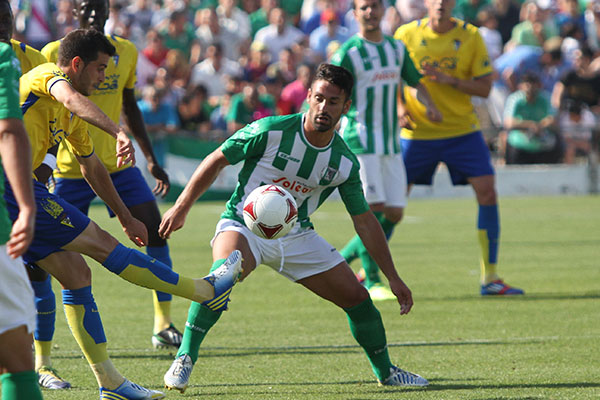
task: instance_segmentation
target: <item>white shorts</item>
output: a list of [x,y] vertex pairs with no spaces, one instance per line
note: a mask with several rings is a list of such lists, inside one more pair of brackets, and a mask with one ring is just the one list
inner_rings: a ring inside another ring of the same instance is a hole
[[400,154],[381,155],[375,154],[356,154],[360,165],[360,175],[366,200],[368,204],[384,203],[387,206],[405,208],[407,201],[407,177],[402,155]]
[[21,257],[14,259],[7,255],[5,244],[0,247],[0,335],[25,324],[29,333],[34,332],[36,321],[36,311],[34,303],[34,294]]
[[246,226],[237,221],[228,219],[221,219],[217,225],[215,235],[211,241],[211,245],[220,232],[233,231],[241,233],[247,240],[257,265],[265,264],[289,279],[295,281],[324,272],[343,262],[344,259],[336,249],[312,229],[301,229],[295,228],[287,235],[279,239],[270,240],[261,238],[252,233]]

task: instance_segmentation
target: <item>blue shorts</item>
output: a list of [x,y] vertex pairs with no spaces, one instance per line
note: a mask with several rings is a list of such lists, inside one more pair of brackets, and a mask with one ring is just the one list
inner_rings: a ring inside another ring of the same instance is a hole
[[[124,203],[128,208],[151,201],[155,201],[155,197],[147,184],[140,171],[137,167],[131,167],[111,174],[109,174],[117,191]],[[54,193],[58,195],[76,207],[87,215],[91,202],[96,198],[96,194],[91,188],[85,179],[77,179],[57,178]],[[116,216],[107,205],[107,207],[110,217]]]
[[[78,209],[61,198],[49,192],[44,184],[34,181],[34,194],[37,208],[36,215],[34,238],[23,258],[26,263],[33,263],[42,259],[53,253],[63,251],[60,249],[80,235],[90,222],[89,218]],[[6,180],[4,197],[10,217],[13,222],[17,219],[19,210],[10,185]]]
[[445,139],[424,140],[406,139],[401,139],[403,156],[406,169],[408,184],[416,184],[431,185],[438,163],[443,162],[448,168],[453,185],[468,185],[468,178],[490,175],[494,175],[489,149],[480,130],[466,135]]

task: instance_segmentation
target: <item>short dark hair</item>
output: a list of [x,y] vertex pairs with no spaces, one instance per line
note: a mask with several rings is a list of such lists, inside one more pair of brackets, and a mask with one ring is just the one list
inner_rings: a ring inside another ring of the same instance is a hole
[[345,92],[347,100],[351,95],[354,84],[354,77],[348,70],[342,67],[333,65],[331,64],[323,63],[318,66],[313,82],[319,80],[323,80],[337,86]]
[[58,65],[68,65],[72,59],[78,56],[87,64],[88,63],[97,60],[99,53],[103,53],[112,57],[116,52],[115,48],[106,37],[104,34],[94,29],[76,29],[67,34],[61,41],[58,54]]
[[539,84],[540,80],[538,76],[535,72],[532,71],[528,71],[523,74],[520,79],[520,82],[525,83],[535,84]]
[[[356,0],[353,0],[351,6],[353,7],[351,7],[354,11],[356,8]],[[383,5],[383,0],[379,0],[378,2]]]

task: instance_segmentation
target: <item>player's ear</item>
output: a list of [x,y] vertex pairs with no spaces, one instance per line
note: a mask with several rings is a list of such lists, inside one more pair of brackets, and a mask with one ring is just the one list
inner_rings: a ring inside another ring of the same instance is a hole
[[351,107],[352,102],[351,98],[348,98],[345,103],[343,109],[343,114],[345,114],[349,111],[350,105]]
[[82,58],[78,56],[75,56],[71,61],[71,69],[72,67],[73,71],[78,72],[85,66],[85,64]]
[[306,100],[308,103],[311,96],[312,92],[312,88],[310,86],[307,92]]

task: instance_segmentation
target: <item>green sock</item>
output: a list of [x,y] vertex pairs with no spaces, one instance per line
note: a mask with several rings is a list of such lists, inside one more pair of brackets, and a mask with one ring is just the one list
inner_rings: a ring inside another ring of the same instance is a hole
[[355,235],[344,247],[344,248],[340,250],[340,253],[349,264],[357,258],[358,258],[359,254],[358,253],[361,246],[362,248],[362,242],[359,236]]
[[0,376],[1,388],[2,386],[1,397],[4,400],[20,400],[24,399],[31,400],[41,400],[43,399],[38,382],[38,377],[35,371],[31,370],[17,373],[7,373]]
[[394,228],[397,223],[390,220],[386,218],[384,214],[380,214],[382,215],[378,216],[378,221],[379,221],[381,225],[387,240],[389,241],[390,238],[393,232]]
[[[211,327],[217,322],[221,315],[222,311],[217,312],[213,311],[197,302],[192,302],[189,309],[182,342],[177,353],[177,358],[183,354],[188,354],[191,358],[193,363],[197,362],[200,345]],[[219,259],[214,262],[210,271],[211,272],[218,268],[224,263],[226,259]]]
[[388,377],[390,373],[390,368],[393,366],[390,360],[388,352],[385,331],[380,313],[373,304],[372,300],[369,298],[355,307],[344,309],[347,314],[351,332],[358,343],[364,350],[368,358],[374,372],[378,380],[382,381]]
[[361,261],[363,270],[365,271],[365,277],[364,286],[368,289],[374,285],[381,282],[381,278],[379,272],[379,268],[377,264],[369,254],[366,248],[361,244],[362,248],[359,252],[359,257]]

